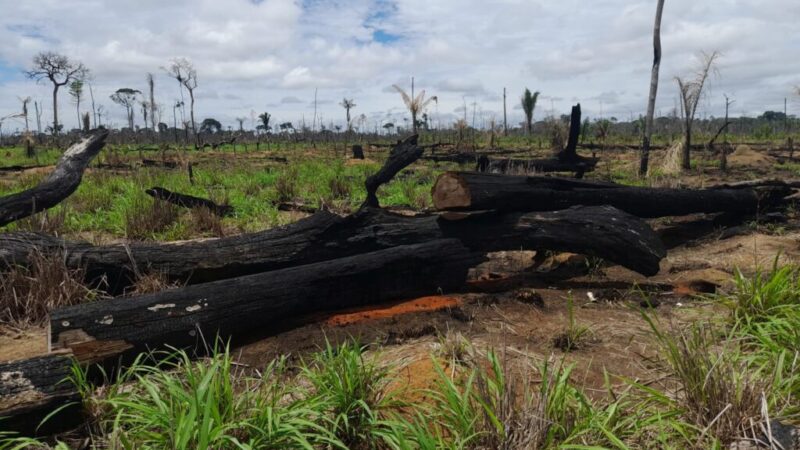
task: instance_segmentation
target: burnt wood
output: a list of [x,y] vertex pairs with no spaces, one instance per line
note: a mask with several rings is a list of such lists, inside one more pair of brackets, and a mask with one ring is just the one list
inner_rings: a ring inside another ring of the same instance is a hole
[[245,339],[267,335],[281,329],[287,321],[311,314],[433,294],[460,288],[465,282],[469,268],[483,260],[482,256],[469,250],[456,239],[440,239],[421,244],[408,245],[339,259],[133,297],[95,301],[52,311],[50,318],[50,344],[52,349],[70,349],[78,361],[98,363],[112,362],[121,357],[123,364],[141,352],[170,347],[187,349],[200,355],[219,338],[239,342]]
[[62,155],[55,168],[41,183],[30,189],[0,198],[0,226],[16,221],[55,206],[68,197],[76,190],[80,183],[84,172],[92,160],[104,146],[105,140],[108,135],[108,131],[98,131],[68,148]]
[[198,208],[205,208],[218,216],[225,217],[234,215],[234,210],[232,206],[228,205],[219,205],[211,200],[170,191],[164,188],[158,187],[155,187],[145,190],[145,193],[156,199],[169,202],[178,206],[191,209]]
[[[18,433],[24,437],[42,436],[69,430],[78,426],[83,421],[81,399],[74,385],[68,379],[72,362],[71,355],[52,354],[50,355],[23,360],[0,363],[0,430]],[[43,419],[60,408],[59,412],[42,424]]]
[[368,207],[380,207],[376,194],[377,190],[381,185],[390,181],[398,172],[418,159],[424,153],[424,148],[417,145],[418,135],[413,135],[400,142],[392,148],[388,158],[379,171],[366,179],[366,186],[367,196],[363,206]]
[[636,187],[600,182],[574,180],[562,178],[517,176],[464,172],[448,172],[439,176],[434,185],[432,192],[434,206],[440,210],[475,210],[496,209],[508,211],[556,211],[578,205],[610,205],[639,217],[648,218],[704,213],[725,212],[735,214],[751,214],[783,203],[785,197],[791,193],[791,188],[786,185],[728,189],[679,189]]
[[[659,239],[652,230],[640,221],[614,209],[592,208],[575,208],[557,212],[496,214],[493,223],[472,215],[458,221],[444,221],[436,214],[424,214],[411,217],[367,207],[350,216],[342,217],[325,210],[286,226],[261,232],[221,238],[170,244],[137,242],[121,245],[94,246],[84,242],[73,242],[44,234],[21,232],[0,234],[0,264],[28,265],[28,255],[34,250],[42,252],[63,252],[63,258],[68,267],[84,268],[89,282],[106,279],[110,293],[121,293],[135,281],[135,273],[155,272],[164,274],[173,280],[195,284],[329,260],[392,247],[456,236],[469,248],[485,251],[513,250],[523,248],[533,250],[560,250],[591,254],[619,264],[646,275],[652,275],[658,271],[658,263],[664,255]],[[647,245],[628,244],[625,254],[618,254],[616,248],[606,243],[617,235],[625,237],[630,229],[636,230]],[[588,227],[583,219],[589,216],[596,218],[603,229]],[[584,237],[596,244],[587,248]],[[482,232],[472,221],[487,231]],[[495,238],[494,232],[505,238]]]

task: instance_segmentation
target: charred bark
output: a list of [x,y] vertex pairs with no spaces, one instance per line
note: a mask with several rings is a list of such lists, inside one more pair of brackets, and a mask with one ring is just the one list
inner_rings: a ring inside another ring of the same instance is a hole
[[170,347],[186,349],[202,355],[216,338],[242,340],[267,335],[283,326],[287,320],[296,319],[309,314],[355,307],[458,289],[465,283],[468,269],[481,261],[483,257],[469,250],[456,239],[440,239],[421,244],[407,245],[309,265],[262,273],[130,298],[101,300],[55,310],[50,317],[50,344],[53,349],[70,349],[78,361],[95,363],[114,362],[121,358],[123,364],[141,352]]
[[228,205],[219,205],[211,200],[184,194],[176,193],[160,187],[154,187],[144,192],[153,198],[174,204],[178,206],[191,209],[198,208],[206,208],[217,216],[224,217],[230,216],[234,214],[234,208]]
[[76,190],[80,183],[84,172],[92,160],[104,146],[105,140],[108,135],[108,131],[99,131],[67,149],[60,158],[54,170],[38,185],[25,191],[0,198],[0,227],[7,224],[53,207],[68,197]]
[[434,206],[440,210],[475,210],[496,209],[508,211],[555,211],[578,205],[610,205],[639,217],[647,218],[705,213],[724,212],[735,214],[749,214],[778,205],[792,189],[785,185],[730,189],[677,189],[634,187],[598,182],[582,181],[551,177],[510,176],[462,172],[446,172],[438,178],[432,190]]
[[[68,379],[72,362],[70,355],[53,354],[45,356],[23,360],[0,363],[0,429],[29,437],[40,435],[47,435],[72,429],[80,424],[83,419],[79,393]],[[44,418],[61,407],[59,412],[43,423]]]

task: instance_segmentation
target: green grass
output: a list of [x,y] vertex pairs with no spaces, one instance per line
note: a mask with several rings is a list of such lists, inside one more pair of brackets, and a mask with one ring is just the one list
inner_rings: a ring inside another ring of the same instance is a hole
[[[289,163],[260,168],[245,159],[227,158],[216,161],[205,160],[194,166],[194,184],[190,182],[185,170],[142,169],[120,174],[99,170],[88,173],[76,192],[61,204],[47,212],[48,216],[59,217],[62,222],[53,230],[65,235],[82,235],[93,234],[113,238],[126,237],[126,217],[132,214],[138,215],[155,201],[144,193],[145,189],[155,186],[232,205],[237,213],[232,217],[222,219],[223,227],[231,232],[250,232],[286,224],[294,220],[291,215],[279,212],[275,205],[283,201],[297,201],[316,207],[324,205],[343,211],[356,209],[366,197],[364,180],[379,169],[379,164],[346,165],[343,159],[306,158],[294,159]],[[430,206],[430,191],[437,172],[432,169],[422,167],[378,189],[379,200],[383,206],[407,206],[422,208]],[[175,219],[144,237],[164,241],[193,238],[208,235],[194,228],[192,213],[187,210],[179,210]],[[42,176],[22,175],[12,185],[0,184],[0,197],[35,186]],[[4,227],[8,231],[31,228],[26,221]]]

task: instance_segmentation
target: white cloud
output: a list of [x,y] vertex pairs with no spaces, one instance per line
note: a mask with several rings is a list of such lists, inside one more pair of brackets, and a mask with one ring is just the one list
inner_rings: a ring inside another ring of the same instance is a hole
[[[636,115],[645,109],[652,55],[652,22],[655,5],[650,0],[609,0],[588,3],[578,0],[498,0],[489,6],[481,0],[175,0],[167,3],[160,0],[0,0],[0,117],[18,110],[17,96],[32,96],[49,108],[49,87],[25,80],[20,74],[37,51],[54,50],[81,61],[92,69],[96,101],[104,105],[118,125],[123,122],[123,111],[107,99],[120,86],[145,90],[145,73],[156,74],[156,96],[166,112],[180,95],[175,80],[168,78],[162,69],[174,57],[187,57],[198,68],[197,117],[216,117],[227,125],[237,117],[268,109],[278,121],[298,121],[314,114],[310,100],[318,88],[318,115],[343,121],[338,102],[324,99],[355,98],[358,111],[374,121],[390,120],[401,124],[406,114],[399,95],[388,86],[396,83],[409,91],[411,75],[416,77],[415,88],[440,98],[429,112],[443,122],[460,117],[452,112],[467,102],[469,111],[488,118],[502,109],[502,89],[507,88],[511,124],[521,120],[518,98],[525,87],[542,92],[536,115],[568,113],[571,102],[581,101],[585,115]],[[735,112],[753,114],[779,107],[793,84],[800,84],[800,34],[795,30],[800,8],[798,0],[722,0],[711,2],[672,0],[665,7],[663,23],[663,55],[658,110],[669,111],[676,97],[673,77],[690,71],[699,50],[720,50],[719,72],[703,105],[708,114],[720,114],[723,92],[737,99]],[[61,97],[62,114],[70,127],[69,99]],[[789,104],[800,111],[800,100]]]

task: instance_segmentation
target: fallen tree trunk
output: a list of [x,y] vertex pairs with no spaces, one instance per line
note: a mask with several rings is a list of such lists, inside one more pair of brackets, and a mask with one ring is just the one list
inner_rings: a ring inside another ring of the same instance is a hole
[[469,268],[480,262],[484,257],[470,251],[455,239],[440,239],[421,244],[407,245],[355,256],[166,291],[132,298],[103,300],[59,309],[50,314],[50,349],[70,349],[78,361],[99,363],[122,358],[123,364],[139,353],[156,349],[185,348],[200,355],[215,344],[215,338],[241,340],[265,335],[280,329],[290,320],[314,313],[356,307],[393,300],[434,294],[441,290],[448,291],[460,288],[465,282]]
[[[654,275],[658,270],[658,264],[664,254],[658,238],[649,227],[639,220],[612,208],[572,208],[554,213],[512,213],[496,215],[493,223],[472,216],[455,222],[441,220],[437,215],[404,216],[375,209],[364,209],[344,218],[325,210],[281,228],[236,236],[175,244],[136,242],[125,245],[94,246],[88,243],[72,242],[44,234],[19,232],[0,234],[0,263],[26,265],[31,251],[62,252],[67,267],[84,268],[89,282],[105,279],[111,293],[121,293],[136,280],[135,273],[157,272],[174,280],[193,284],[207,282],[339,258],[392,247],[451,237],[459,238],[467,247],[488,252],[524,248],[532,250],[559,250],[585,253],[600,257],[647,275]],[[632,244],[625,244],[626,253],[620,255],[614,245],[607,245],[607,239],[631,240]],[[629,232],[632,228],[646,244],[640,246]],[[598,228],[587,225],[585,217],[593,217]],[[472,222],[481,224],[487,231],[482,233]],[[561,229],[573,230],[573,236],[568,236]],[[590,239],[594,246],[585,245],[583,238]],[[493,233],[506,236],[498,240]]]
[[38,185],[25,191],[0,198],[0,226],[4,225],[29,216],[57,205],[75,191],[81,182],[83,173],[91,161],[99,152],[103,148],[108,131],[100,131],[82,140],[65,151],[59,160],[54,170]]
[[648,218],[686,215],[696,213],[726,212],[736,214],[750,214],[780,204],[791,191],[788,185],[730,189],[703,189],[699,190],[634,187],[598,182],[581,181],[551,177],[510,176],[463,172],[448,172],[439,176],[434,185],[432,192],[434,206],[440,210],[475,210],[496,209],[510,211],[554,211],[577,205],[610,205],[639,217]]
[[[79,425],[83,419],[79,395],[73,384],[67,380],[72,364],[71,355],[54,354],[25,360],[0,363],[0,430],[18,433],[23,436],[30,437],[41,435],[48,435],[69,430]],[[42,424],[43,419],[59,408],[63,408],[46,422]]]
[[145,191],[146,194],[156,199],[169,202],[178,206],[191,209],[196,208],[206,208],[217,216],[224,217],[233,215],[234,211],[233,207],[226,205],[219,205],[211,200],[184,194],[176,193],[160,187],[154,187]]
[[160,161],[148,159],[142,159],[141,162],[144,167],[157,167],[169,169],[177,169],[179,165],[177,161]]
[[496,159],[492,159],[484,155],[478,157],[476,170],[480,172],[494,172],[504,174],[517,171],[522,172],[575,172],[580,179],[585,172],[590,172],[594,170],[599,159],[595,158],[586,158],[578,156],[570,160],[562,160],[557,158],[551,159],[520,159],[516,158]]

